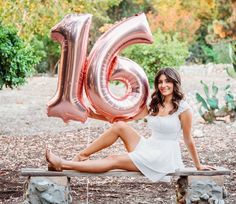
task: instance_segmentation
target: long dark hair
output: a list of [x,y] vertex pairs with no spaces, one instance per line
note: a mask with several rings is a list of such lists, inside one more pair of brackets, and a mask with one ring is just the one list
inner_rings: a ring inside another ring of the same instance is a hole
[[149,113],[152,115],[157,115],[159,111],[159,109],[158,104],[159,104],[164,107],[164,98],[163,96],[158,89],[158,82],[161,75],[165,75],[167,79],[173,83],[173,95],[172,99],[173,109],[168,113],[171,114],[172,114],[178,110],[179,105],[180,101],[184,98],[184,95],[182,91],[181,84],[181,79],[179,74],[175,69],[171,68],[166,68],[159,70],[159,71],[156,75],[154,81],[154,86],[155,90],[152,94],[151,97],[151,101],[149,105]]

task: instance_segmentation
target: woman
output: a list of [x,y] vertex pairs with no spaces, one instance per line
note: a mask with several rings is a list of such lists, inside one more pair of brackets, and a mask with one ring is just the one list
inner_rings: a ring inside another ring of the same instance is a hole
[[[182,131],[184,140],[195,166],[199,170],[209,170],[214,168],[210,166],[202,165],[199,160],[194,141],[191,134],[192,122],[192,114],[189,106],[184,100],[184,95],[181,89],[181,80],[177,70],[170,68],[166,68],[159,71],[154,80],[155,90],[151,97],[151,102],[149,107],[145,107],[144,111],[133,119],[139,119],[148,115],[148,124],[152,131],[152,135],[147,139],[138,135],[136,131],[124,122],[116,122],[111,128],[106,131],[86,148],[82,151],[71,161],[64,160],[47,150],[46,151],[46,158],[50,167],[59,170],[67,169],[85,172],[105,172],[114,169],[122,169],[130,171],[140,171],[148,178],[152,181],[165,180],[165,175],[179,169],[184,167],[181,156],[179,142]],[[112,155],[99,160],[88,160],[89,156],[113,144],[119,137],[122,140],[128,153],[121,155]]]

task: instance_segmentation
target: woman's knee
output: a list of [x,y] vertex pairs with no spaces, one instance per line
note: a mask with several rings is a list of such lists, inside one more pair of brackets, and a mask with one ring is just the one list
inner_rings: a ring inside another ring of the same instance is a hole
[[113,169],[118,168],[120,164],[121,161],[120,156],[121,155],[110,155],[106,157],[106,158],[111,165]]
[[113,128],[119,132],[120,132],[127,128],[128,125],[126,125],[128,124],[122,121],[119,121],[113,124]]
[[108,161],[110,164],[110,169],[122,169],[134,171],[140,171],[137,168],[130,159],[127,155],[111,155],[107,157]]

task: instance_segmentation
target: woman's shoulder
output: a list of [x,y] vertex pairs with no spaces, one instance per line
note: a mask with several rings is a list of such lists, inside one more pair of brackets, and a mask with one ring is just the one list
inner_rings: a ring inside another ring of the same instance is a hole
[[179,106],[177,111],[179,115],[180,114],[187,110],[191,110],[191,107],[188,102],[184,99],[183,99],[179,102]]

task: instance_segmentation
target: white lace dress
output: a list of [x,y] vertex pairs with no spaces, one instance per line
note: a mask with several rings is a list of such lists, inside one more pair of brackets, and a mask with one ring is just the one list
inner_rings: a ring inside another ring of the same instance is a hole
[[186,101],[181,100],[177,111],[171,115],[163,116],[148,116],[148,125],[152,131],[151,137],[147,138],[141,137],[141,139],[134,151],[129,153],[129,156],[139,170],[149,179],[154,182],[158,181],[162,181],[169,182],[171,177],[165,175],[174,172],[176,170],[185,167],[182,161],[180,148],[179,144],[179,140],[182,134],[181,124],[180,122],[179,115],[190,107]]

